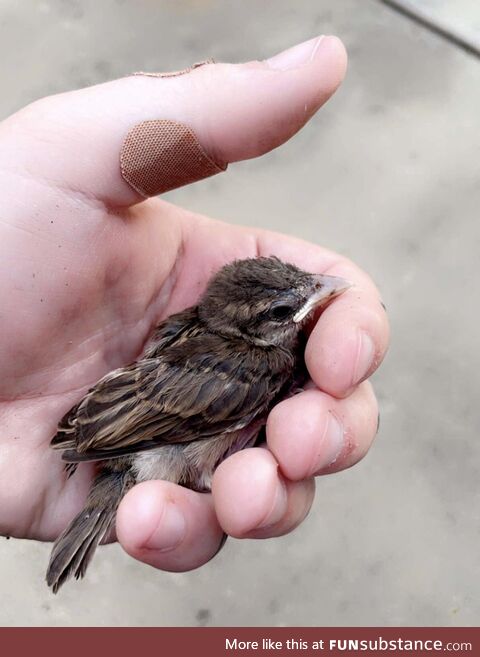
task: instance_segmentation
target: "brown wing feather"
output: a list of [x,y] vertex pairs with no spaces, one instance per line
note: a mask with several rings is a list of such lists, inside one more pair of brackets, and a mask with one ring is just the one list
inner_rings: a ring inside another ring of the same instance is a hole
[[[154,366],[155,362],[150,360],[155,358],[167,347],[176,342],[180,344],[194,331],[198,318],[196,306],[168,318],[158,326],[147,343],[144,350],[144,360],[132,364],[124,368],[120,368],[108,374],[97,383],[78,404],[71,408],[60,421],[57,432],[51,442],[52,447],[61,449],[71,447],[75,447],[78,439],[78,425],[77,418],[84,413],[88,406],[88,414],[105,412],[105,421],[110,411],[113,415],[122,405],[122,401],[126,402],[124,409],[128,409],[130,401],[134,403],[141,390],[135,388],[135,374],[139,369],[140,363],[145,371]],[[134,391],[137,396],[132,395]]]
[[241,342],[232,351],[221,337],[191,329],[176,332],[174,339],[162,349],[150,349],[147,353],[156,355],[115,371],[104,377],[66,417],[52,443],[57,448],[71,448],[65,457],[71,460],[109,458],[158,446],[166,443],[187,442],[242,428],[266,410],[285,383],[285,371],[289,370],[282,361],[286,354],[272,352],[269,357],[261,357]]

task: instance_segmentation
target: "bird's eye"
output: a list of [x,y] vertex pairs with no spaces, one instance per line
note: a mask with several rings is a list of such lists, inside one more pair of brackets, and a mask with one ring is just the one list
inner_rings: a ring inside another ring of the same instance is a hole
[[273,306],[270,310],[270,316],[273,320],[280,321],[287,319],[294,312],[294,308],[290,305],[286,304],[280,304]]

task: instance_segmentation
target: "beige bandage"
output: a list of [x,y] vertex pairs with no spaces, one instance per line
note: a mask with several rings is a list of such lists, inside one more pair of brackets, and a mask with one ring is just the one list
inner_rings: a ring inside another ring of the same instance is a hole
[[175,77],[189,73],[193,70],[208,64],[212,64],[215,63],[214,59],[208,59],[203,61],[195,63],[187,68],[181,70],[169,72],[145,72],[143,71],[135,72],[131,75],[140,76],[144,76],[158,78],[164,78]]
[[124,180],[140,194],[146,197],[157,195],[211,176],[226,170],[227,163],[216,162],[207,155],[195,134],[187,125],[170,120],[149,120],[136,125],[128,133],[123,143],[120,155],[121,172]]

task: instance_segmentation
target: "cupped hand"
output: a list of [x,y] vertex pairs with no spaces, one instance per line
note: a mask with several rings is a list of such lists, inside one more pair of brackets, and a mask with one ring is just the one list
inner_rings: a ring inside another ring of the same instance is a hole
[[166,316],[196,302],[212,273],[232,258],[275,254],[313,272],[324,272],[345,277],[355,285],[326,309],[313,326],[305,355],[312,381],[303,392],[273,408],[267,423],[267,448],[248,449],[227,459],[215,473],[212,494],[200,494],[159,480],[136,485],[122,501],[117,517],[117,536],[124,549],[133,556],[159,568],[182,571],[204,564],[217,552],[224,532],[237,537],[267,537],[285,534],[301,522],[309,510],[314,494],[313,477],[350,467],[365,455],[377,428],[377,404],[368,379],[384,357],[388,341],[388,325],[376,288],[368,276],[346,259],[315,245],[258,229],[233,227],[186,211],[158,199],[144,201],[120,174],[119,155],[126,133],[141,121],[160,118],[183,122],[192,129],[210,158],[227,163],[263,154],[291,137],[333,93],[344,75],[346,59],[342,44],[333,36],[308,42],[265,61],[240,65],[208,64],[181,76],[161,78],[135,76],[38,101],[0,124],[0,300],[0,533],[51,541],[83,505],[96,466],[83,463],[73,477],[67,479],[60,456],[48,447],[60,418],[102,375],[137,358],[152,328]]

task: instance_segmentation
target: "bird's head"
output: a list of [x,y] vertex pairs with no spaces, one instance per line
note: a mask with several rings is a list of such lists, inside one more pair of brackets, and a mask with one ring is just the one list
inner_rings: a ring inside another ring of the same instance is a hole
[[288,347],[294,343],[299,332],[314,310],[324,306],[351,286],[348,282],[341,278],[325,275],[307,273],[293,264],[286,263],[275,257],[259,257],[235,261],[223,267],[211,280],[198,306],[200,319],[214,332],[230,337],[240,337],[260,346],[277,345]]

